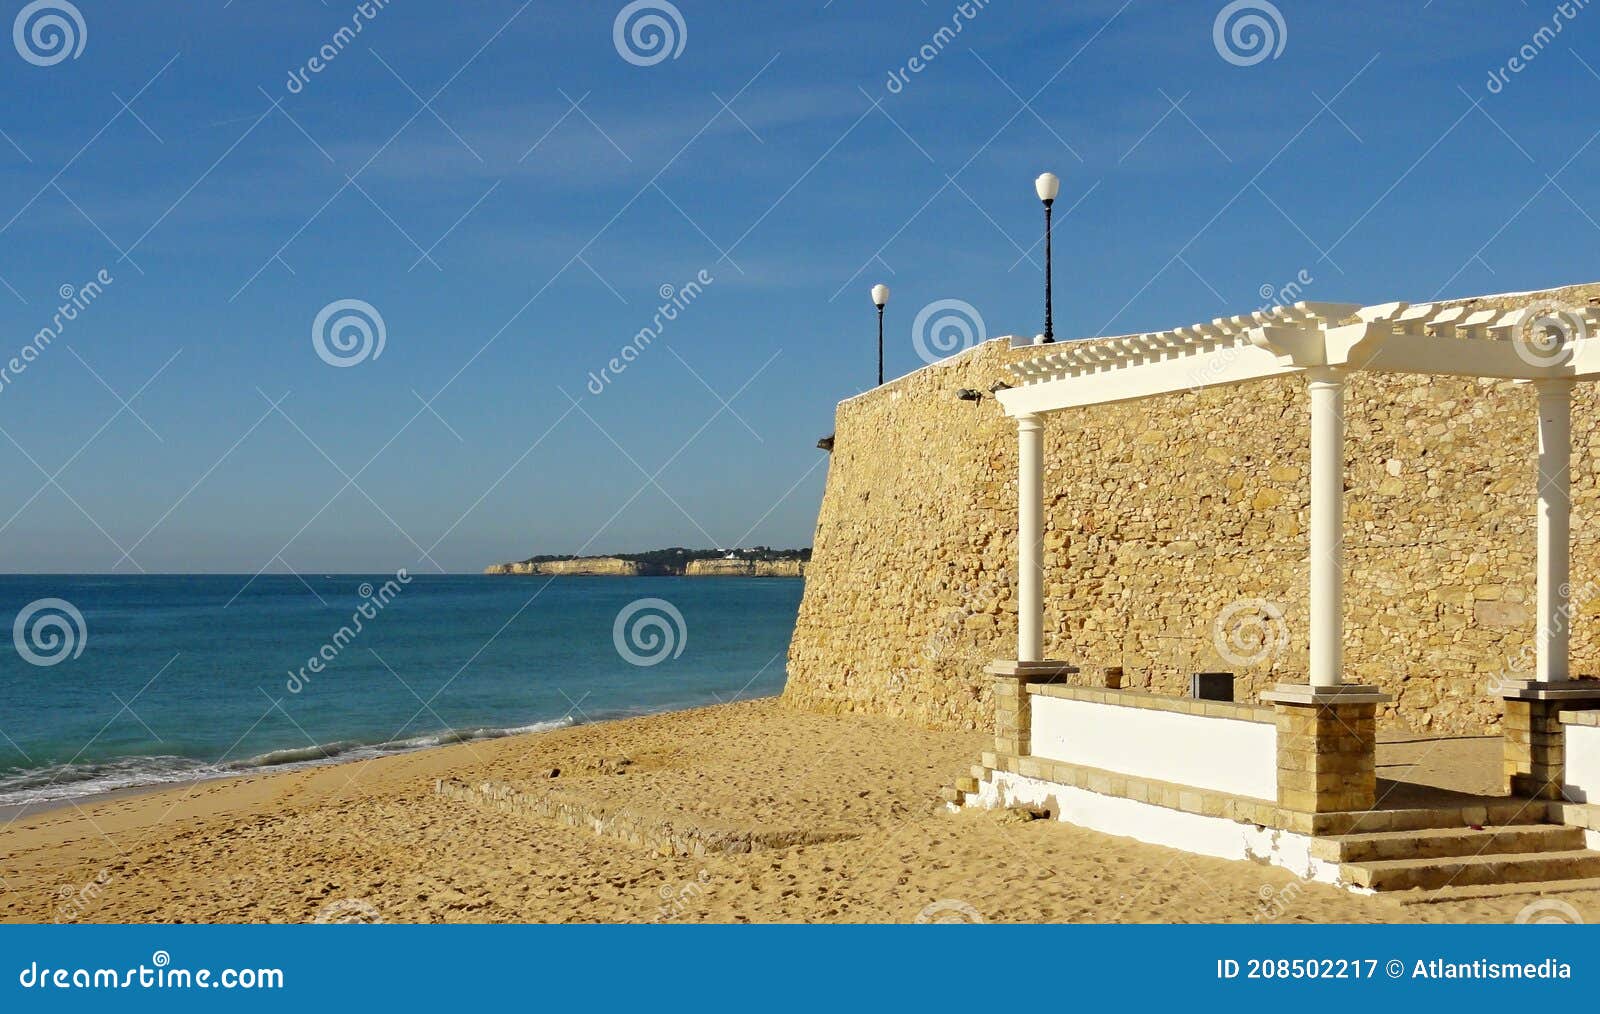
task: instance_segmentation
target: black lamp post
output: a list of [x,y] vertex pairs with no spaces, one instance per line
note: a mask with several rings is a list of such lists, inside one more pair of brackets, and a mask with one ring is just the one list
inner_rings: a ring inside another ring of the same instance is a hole
[[1053,203],[1059,191],[1059,180],[1054,174],[1046,172],[1038,176],[1035,182],[1036,192],[1045,207],[1045,321],[1042,339],[1044,343],[1053,343],[1052,281],[1051,217]]
[[890,291],[888,286],[881,283],[873,286],[871,293],[872,300],[877,309],[878,317],[878,361],[877,382],[880,387],[883,383],[883,330],[884,308],[889,299]]

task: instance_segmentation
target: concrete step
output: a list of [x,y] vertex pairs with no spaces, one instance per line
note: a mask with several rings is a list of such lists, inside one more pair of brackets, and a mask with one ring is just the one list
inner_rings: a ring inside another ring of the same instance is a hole
[[1515,825],[1480,829],[1466,827],[1361,833],[1313,840],[1311,851],[1316,858],[1342,863],[1487,855],[1525,854],[1556,851],[1584,850],[1585,838],[1581,828],[1554,825]]
[[964,795],[958,788],[948,786],[941,788],[940,793],[941,798],[947,802],[959,804],[963,801]]
[[991,769],[981,765],[971,765],[970,770],[971,776],[981,782],[988,780],[991,774],[993,773]]
[[1522,855],[1488,855],[1419,859],[1387,860],[1342,864],[1341,871],[1346,882],[1376,891],[1441,888],[1445,887],[1572,880],[1600,876],[1600,853],[1581,849]]
[[1409,892],[1396,896],[1395,900],[1404,905],[1431,904],[1479,900],[1505,897],[1555,895],[1583,891],[1600,891],[1600,878],[1584,878],[1554,882],[1535,882],[1514,884],[1453,886],[1431,891]]
[[1542,824],[1548,819],[1548,808],[1546,802],[1514,799],[1473,806],[1440,808],[1361,811],[1317,814],[1314,818],[1313,832],[1319,836],[1343,836],[1349,834],[1453,828],[1473,825],[1502,827],[1509,825]]
[[964,793],[976,793],[979,788],[979,783],[977,778],[971,777],[963,777],[956,780],[956,789]]

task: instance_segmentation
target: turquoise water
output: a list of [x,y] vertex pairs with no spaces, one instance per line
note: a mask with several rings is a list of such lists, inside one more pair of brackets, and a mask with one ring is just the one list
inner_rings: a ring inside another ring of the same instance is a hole
[[0,576],[0,617],[14,629],[0,651],[0,805],[56,800],[133,786],[372,756],[449,742],[777,693],[783,687],[786,652],[803,586],[798,579],[413,576],[404,584],[392,576],[64,576]]

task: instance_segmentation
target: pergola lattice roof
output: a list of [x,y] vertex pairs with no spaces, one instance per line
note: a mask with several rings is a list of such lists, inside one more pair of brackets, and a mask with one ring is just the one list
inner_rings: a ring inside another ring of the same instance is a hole
[[[1475,309],[1470,305],[1388,303],[1365,307],[1348,303],[1301,302],[1165,331],[1059,344],[1009,367],[1022,385],[998,396],[1010,415],[1037,413],[1259,379],[1320,367],[1529,380],[1560,377],[1590,379],[1600,375],[1600,336],[1600,307],[1565,308],[1546,303],[1515,310]],[[1563,335],[1558,342],[1541,341],[1537,321],[1556,317]]]

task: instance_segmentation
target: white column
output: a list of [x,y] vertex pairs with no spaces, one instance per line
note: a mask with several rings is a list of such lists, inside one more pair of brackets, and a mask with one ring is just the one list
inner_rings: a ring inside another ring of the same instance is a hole
[[1042,660],[1043,586],[1043,452],[1042,421],[1039,416],[1030,414],[1017,417],[1019,439],[1018,576],[1018,661],[1030,662]]
[[1342,638],[1344,443],[1343,411],[1345,376],[1343,370],[1321,367],[1308,370],[1311,420],[1310,583],[1310,682],[1313,687],[1336,687],[1342,683]]
[[1537,577],[1536,680],[1543,682],[1568,680],[1570,621],[1569,611],[1571,409],[1572,382],[1561,378],[1534,381],[1538,408]]

